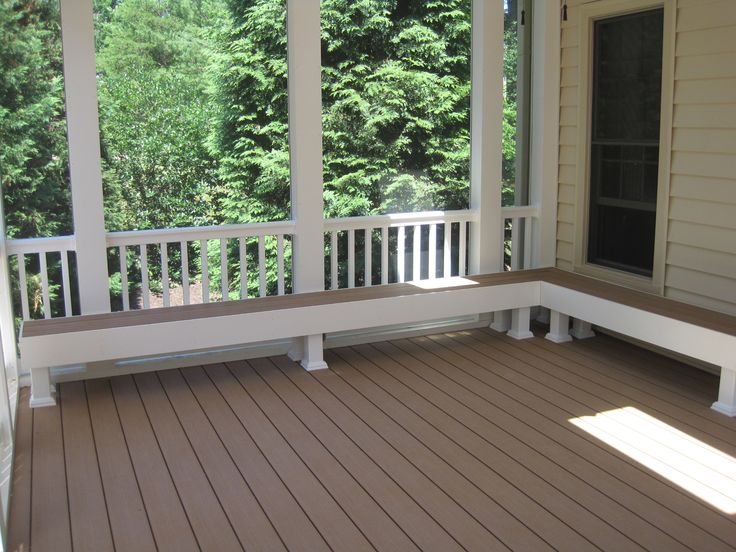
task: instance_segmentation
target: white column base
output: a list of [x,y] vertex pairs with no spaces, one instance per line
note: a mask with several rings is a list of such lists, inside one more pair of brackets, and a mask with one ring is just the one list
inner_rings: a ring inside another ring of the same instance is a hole
[[311,371],[329,368],[323,357],[323,334],[312,334],[303,338],[303,357],[300,364],[306,371]]
[[549,340],[556,343],[572,342],[572,338],[569,332],[569,316],[556,311],[550,311],[550,331],[546,334],[545,339]]
[[530,330],[530,307],[525,307],[523,308],[513,309],[511,315],[511,328],[507,333],[507,335],[515,339],[520,340],[526,339],[534,337],[533,333]]
[[55,386],[50,383],[50,368],[37,368],[31,370],[31,394],[29,402],[29,406],[32,408],[40,407],[55,406],[56,402],[55,398],[56,390]]
[[511,327],[511,311],[507,310],[502,311],[497,311],[493,313],[493,321],[490,326],[490,328],[498,332],[502,332],[504,333],[509,331]]
[[303,358],[303,344],[304,338],[294,338],[287,353],[287,357],[291,360],[295,362],[300,362]]
[[573,319],[572,328],[570,332],[570,335],[577,339],[586,339],[591,338],[596,336],[595,332],[591,328],[591,323],[578,319]]
[[736,417],[736,369],[722,367],[721,370],[718,401],[711,406],[713,410],[731,417]]

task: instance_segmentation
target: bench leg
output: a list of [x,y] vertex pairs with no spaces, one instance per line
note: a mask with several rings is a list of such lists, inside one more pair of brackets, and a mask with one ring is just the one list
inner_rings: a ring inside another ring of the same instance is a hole
[[569,316],[553,310],[550,313],[550,331],[546,334],[545,339],[549,340],[556,343],[562,343],[572,341],[569,331]]
[[585,339],[595,337],[595,334],[591,328],[591,323],[578,319],[573,319],[572,328],[570,332],[573,337],[577,339]]
[[324,369],[328,367],[323,358],[323,334],[312,334],[303,338],[303,357],[301,360],[302,367],[309,371]]
[[511,328],[507,333],[507,335],[515,339],[520,340],[533,337],[533,334],[530,330],[530,307],[512,309],[511,320]]
[[29,404],[31,408],[50,406],[56,406],[55,393],[55,386],[52,386],[50,380],[50,368],[36,368],[31,370],[31,394]]
[[497,311],[493,313],[493,321],[490,326],[490,328],[496,331],[501,332],[507,332],[511,327],[511,311],[507,310]]
[[721,370],[719,390],[718,401],[712,405],[712,409],[731,417],[736,417],[736,367],[732,368],[722,367]]

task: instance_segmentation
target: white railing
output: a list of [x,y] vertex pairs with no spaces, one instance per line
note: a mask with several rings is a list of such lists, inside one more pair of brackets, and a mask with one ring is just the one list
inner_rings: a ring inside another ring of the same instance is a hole
[[[118,270],[111,275],[119,274],[123,310],[134,308],[151,308],[153,297],[164,307],[179,304],[229,300],[232,292],[242,299],[252,296],[264,296],[270,293],[281,295],[288,291],[287,283],[291,275],[291,266],[285,261],[291,258],[291,239],[295,224],[288,222],[277,222],[108,233],[107,240],[110,256],[117,257]],[[132,294],[140,303],[131,305],[131,280],[135,280],[136,290],[140,285],[140,293]],[[156,283],[157,293],[151,293],[152,274]],[[220,289],[211,290],[211,283],[218,280]],[[172,298],[173,290],[181,290],[180,297]],[[231,280],[230,275],[234,269],[236,277]],[[255,289],[249,293],[249,283]]]
[[427,279],[457,275],[465,275],[467,254],[467,223],[477,220],[477,214],[469,210],[456,211],[442,211],[331,219],[325,221],[326,251],[329,270],[326,286],[331,289]]
[[532,267],[532,234],[534,221],[539,215],[539,207],[533,206],[508,206],[502,208],[504,235],[502,247],[505,254],[505,264],[508,269],[513,271]]

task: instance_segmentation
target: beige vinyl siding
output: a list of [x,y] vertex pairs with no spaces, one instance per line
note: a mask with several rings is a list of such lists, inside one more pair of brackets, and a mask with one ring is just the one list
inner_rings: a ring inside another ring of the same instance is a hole
[[[736,0],[677,0],[677,19],[675,39],[674,104],[672,108],[672,147],[669,177],[669,196],[664,294],[669,297],[736,314]],[[578,184],[576,161],[578,81],[579,30],[577,26],[576,6],[588,2],[584,0],[568,0],[569,12],[568,22],[562,24],[562,44],[559,190],[557,263],[560,268],[572,269],[574,236],[580,235],[575,226],[576,192]]]

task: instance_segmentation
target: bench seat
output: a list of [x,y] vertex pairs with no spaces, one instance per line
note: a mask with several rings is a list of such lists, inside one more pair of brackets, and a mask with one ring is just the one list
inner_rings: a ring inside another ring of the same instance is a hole
[[500,313],[493,326],[520,340],[529,336],[530,307],[541,306],[551,309],[551,330],[547,337],[553,341],[569,340],[569,318],[574,318],[573,334],[580,338],[590,334],[590,323],[721,367],[721,388],[714,409],[731,416],[736,415],[736,318],[552,268],[546,268],[439,280],[325,291],[224,302],[30,321],[23,324],[20,340],[21,358],[25,369],[30,370],[32,382],[32,407],[55,404],[49,368],[109,360],[117,360],[228,347],[277,339],[301,338],[302,350],[294,355],[307,370],[327,367],[322,359],[322,335],[331,332],[366,329],[395,324],[407,324],[491,312]]

